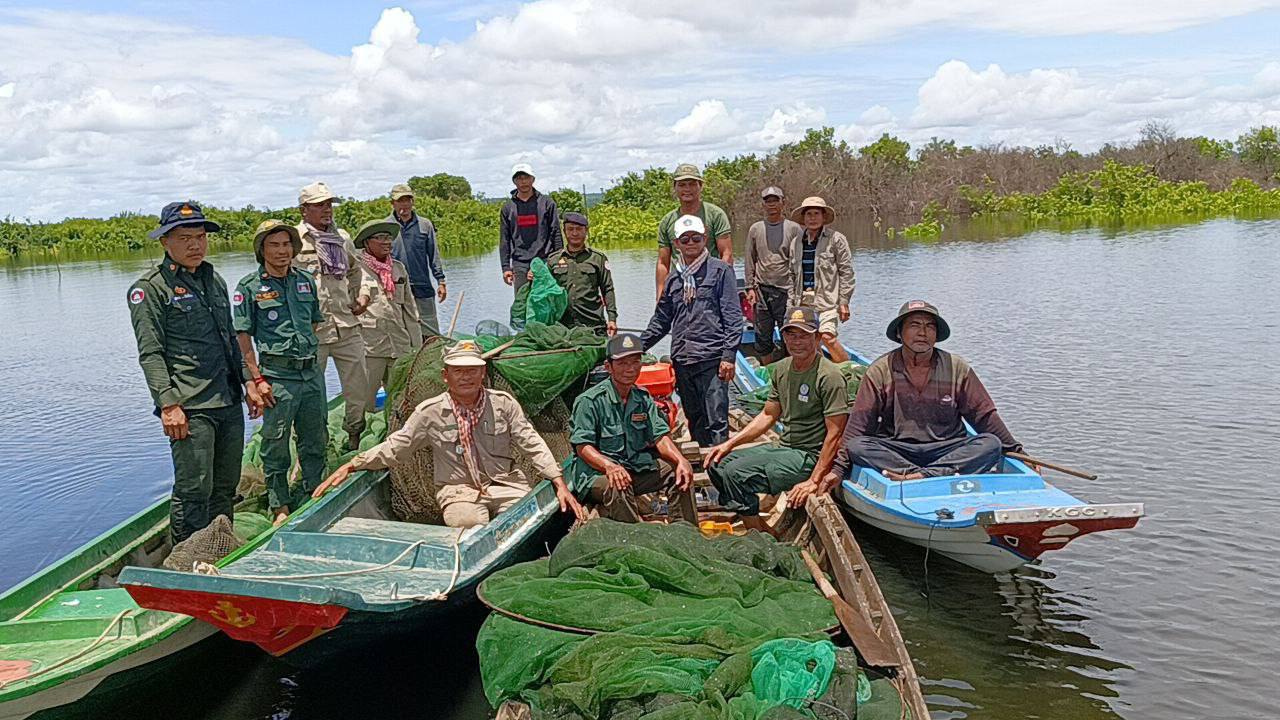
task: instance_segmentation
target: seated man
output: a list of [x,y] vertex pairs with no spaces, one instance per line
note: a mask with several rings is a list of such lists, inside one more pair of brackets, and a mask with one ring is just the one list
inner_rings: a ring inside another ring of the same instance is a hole
[[[843,375],[837,366],[819,353],[818,316],[814,308],[805,306],[788,310],[782,332],[783,340],[790,356],[774,364],[772,389],[762,412],[736,435],[712,448],[707,458],[708,475],[719,492],[723,506],[737,512],[747,528],[768,532],[768,527],[759,516],[759,493],[776,494],[789,490],[788,505],[802,508],[810,495],[829,492],[836,482],[829,472],[840,446],[840,439],[847,417],[847,388]],[[783,425],[780,445],[763,445],[735,451],[734,449],[759,437],[780,421]]]
[[697,523],[696,509],[690,491],[693,478],[692,468],[670,437],[668,423],[648,392],[635,384],[642,366],[642,344],[637,336],[625,332],[609,339],[605,366],[611,378],[581,393],[574,402],[571,422],[570,441],[575,449],[575,457],[567,465],[567,472],[576,488],[590,487],[590,501],[601,506],[601,515],[622,522],[641,522],[641,517],[635,506],[635,496],[664,490],[673,495],[678,492],[671,513],[673,519]]
[[[844,433],[843,446],[833,471],[842,478],[852,465],[874,468],[895,481],[988,471],[1000,458],[1002,452],[1021,452],[1022,447],[1008,431],[985,387],[964,359],[934,347],[950,335],[949,327],[936,308],[923,300],[905,302],[885,334],[902,345],[875,360],[862,380]],[[967,420],[979,434],[969,437],[962,421]]]
[[448,391],[419,404],[402,428],[390,434],[385,441],[351,458],[314,491],[316,498],[343,482],[352,471],[382,469],[409,463],[418,450],[429,447],[433,452],[434,478],[437,498],[446,526],[467,527],[484,524],[516,503],[532,489],[532,484],[516,465],[514,451],[518,448],[542,476],[552,480],[562,512],[573,512],[578,519],[585,519],[585,512],[570,491],[549,448],[530,423],[511,394],[483,387],[487,365],[474,341],[463,340],[445,352],[443,376]]

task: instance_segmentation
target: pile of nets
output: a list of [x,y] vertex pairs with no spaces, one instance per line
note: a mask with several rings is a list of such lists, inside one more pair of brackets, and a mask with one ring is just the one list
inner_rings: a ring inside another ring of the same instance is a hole
[[[854,706],[874,699],[875,692],[897,696],[886,680],[869,683],[858,669],[854,652],[831,645],[826,632],[837,624],[830,603],[817,592],[797,549],[759,533],[705,537],[687,524],[625,524],[597,518],[563,539],[549,558],[505,568],[484,581],[480,597],[495,609],[476,638],[485,693],[492,706],[510,700],[528,703],[534,718],[571,718],[577,720],[740,720],[851,717]],[[891,714],[858,716],[898,718],[900,705],[894,702]]]
[[[741,393],[736,396],[738,404],[745,410],[753,415],[759,413],[767,401],[770,392],[772,388],[772,372],[778,367],[776,363],[756,369],[758,374],[766,383],[752,392]],[[846,380],[848,403],[851,409],[860,383],[866,372],[867,366],[852,360],[837,364]]]

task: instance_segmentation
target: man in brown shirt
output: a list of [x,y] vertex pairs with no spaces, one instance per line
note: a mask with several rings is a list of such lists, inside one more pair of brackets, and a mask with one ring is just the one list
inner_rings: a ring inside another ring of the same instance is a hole
[[[966,361],[934,346],[949,336],[950,328],[934,306],[920,299],[905,303],[885,333],[902,346],[876,359],[861,381],[832,472],[842,478],[853,464],[876,469],[892,480],[904,480],[983,472],[991,468],[1004,452],[1021,452],[1022,448],[1003,423],[988,392]],[[962,421],[967,420],[979,434],[969,436]]]

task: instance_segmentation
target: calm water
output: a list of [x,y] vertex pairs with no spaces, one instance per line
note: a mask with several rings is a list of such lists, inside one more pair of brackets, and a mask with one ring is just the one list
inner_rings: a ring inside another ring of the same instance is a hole
[[[1054,481],[1089,500],[1145,500],[1149,514],[1134,531],[1084,537],[1037,567],[991,578],[932,557],[926,572],[923,551],[867,532],[863,543],[921,671],[935,718],[1259,718],[1272,716],[1280,661],[1280,574],[1276,492],[1280,389],[1274,377],[1280,352],[1280,221],[1228,221],[1137,231],[1040,232],[1009,240],[905,245],[877,241],[856,251],[858,289],[844,339],[872,355],[890,348],[882,328],[902,301],[919,296],[939,304],[954,330],[945,347],[970,358],[1028,451],[1102,474],[1096,483],[1057,476]],[[0,586],[10,585],[168,492],[171,475],[166,447],[136,364],[123,293],[150,260],[134,258],[0,270],[0,385]],[[245,647],[218,643],[112,714],[219,718],[486,717],[470,636],[475,623],[463,623],[454,637],[405,638],[363,667],[299,674]],[[459,290],[466,290],[459,326],[467,330],[510,298],[492,255],[448,259],[452,297],[441,311],[446,323]],[[652,292],[652,253],[648,249],[610,252],[621,301],[621,326],[643,326]],[[242,253],[212,258],[230,283],[251,267],[251,257]]]

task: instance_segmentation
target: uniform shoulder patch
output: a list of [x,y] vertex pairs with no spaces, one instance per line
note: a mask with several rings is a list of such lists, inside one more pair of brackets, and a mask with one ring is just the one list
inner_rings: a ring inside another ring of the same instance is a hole
[[146,296],[145,290],[141,287],[135,286],[129,292],[128,297],[130,304],[137,305],[143,302]]
[[232,295],[232,300],[233,306],[237,307],[243,304],[244,300],[244,295],[239,289]]

